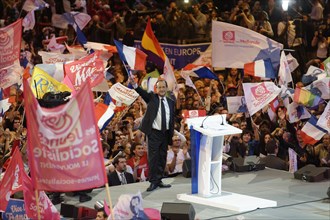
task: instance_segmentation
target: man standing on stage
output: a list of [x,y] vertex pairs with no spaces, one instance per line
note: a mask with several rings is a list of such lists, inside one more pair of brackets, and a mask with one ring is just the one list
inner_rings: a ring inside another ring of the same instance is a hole
[[175,101],[165,96],[168,88],[166,80],[158,80],[156,83],[156,93],[149,93],[140,88],[130,76],[130,82],[147,104],[147,110],[141,123],[140,130],[146,134],[148,139],[148,153],[149,175],[149,179],[150,185],[147,189],[147,191],[154,191],[158,186],[161,188],[168,188],[172,185],[162,183],[162,179],[166,163],[168,145],[172,145],[172,138],[174,131],[174,115]]

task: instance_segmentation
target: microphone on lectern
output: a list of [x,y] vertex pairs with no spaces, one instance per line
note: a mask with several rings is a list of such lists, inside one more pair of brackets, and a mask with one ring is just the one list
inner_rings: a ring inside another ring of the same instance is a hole
[[[208,117],[212,115],[214,113],[215,109],[213,110],[212,111],[212,112],[204,118],[202,122],[200,127],[203,128],[204,128],[204,123]],[[225,125],[225,119],[222,114],[221,116],[220,114],[221,120],[220,126]]]

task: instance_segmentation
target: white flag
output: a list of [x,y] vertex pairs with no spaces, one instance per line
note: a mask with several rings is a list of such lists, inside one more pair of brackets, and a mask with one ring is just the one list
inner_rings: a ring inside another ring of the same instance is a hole
[[326,99],[330,99],[330,77],[327,77],[322,79],[314,81],[309,85],[305,87],[306,89],[310,91],[314,94],[319,96],[323,99],[328,100]]
[[296,172],[298,170],[297,167],[297,154],[293,149],[289,148],[288,150],[289,156],[289,172],[292,173]]
[[263,82],[261,83],[243,83],[243,88],[245,96],[245,98],[248,110],[251,116],[264,107],[278,96],[281,91],[281,89],[276,86],[273,82]]
[[290,53],[285,57],[287,57],[287,61],[289,65],[290,71],[293,72],[299,65],[299,64],[296,58],[291,55],[291,53]]
[[311,115],[305,107],[294,102],[291,102],[287,107],[288,112],[289,120],[290,123],[294,123],[297,122],[302,119],[307,119],[311,117]]
[[262,60],[271,59],[273,67],[276,68],[278,67],[280,60],[280,52],[283,48],[283,45],[267,37],[252,30],[242,27],[224,22],[212,21],[212,67],[243,68],[245,63],[249,63],[253,62],[257,60]]
[[24,32],[28,30],[32,30],[34,28],[35,24],[35,15],[34,10],[30,11],[29,11],[26,16],[25,16],[23,20],[22,25],[24,28]]
[[324,129],[328,131],[329,134],[330,132],[330,103],[329,101],[325,109],[324,110],[324,111],[320,117],[317,122],[317,125]]
[[280,62],[280,66],[278,74],[279,80],[279,85],[283,85],[287,86],[288,83],[292,82],[292,77],[291,73],[287,59],[287,58],[284,51],[281,52]]

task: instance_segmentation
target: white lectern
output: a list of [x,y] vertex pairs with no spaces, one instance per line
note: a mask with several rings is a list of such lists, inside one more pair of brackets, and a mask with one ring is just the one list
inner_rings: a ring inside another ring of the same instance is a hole
[[238,134],[242,132],[240,129],[230,125],[226,122],[226,115],[214,115],[212,116],[200,117],[187,119],[188,127],[191,127],[191,156],[192,160],[191,164],[192,182],[192,187],[191,194],[180,194],[176,196],[180,200],[192,202],[241,212],[256,209],[254,208],[273,207],[278,204],[274,201],[257,198],[233,193],[225,192],[222,193],[222,186],[221,182],[222,174],[222,159],[224,136],[227,135]]
[[[201,133],[200,139],[199,141],[199,147],[190,150],[199,151],[194,153],[196,153],[197,157],[193,158],[192,165],[197,169],[195,175],[196,176],[192,175],[192,194],[197,194],[204,197],[209,197],[213,195],[220,195],[222,190],[221,189],[222,165],[222,157],[224,138],[225,135],[237,134],[242,132],[241,130],[226,123],[226,115],[213,115],[215,116],[210,116],[187,119],[188,127],[192,127],[192,129]],[[190,141],[196,141],[195,139]],[[194,180],[195,177],[198,180]]]

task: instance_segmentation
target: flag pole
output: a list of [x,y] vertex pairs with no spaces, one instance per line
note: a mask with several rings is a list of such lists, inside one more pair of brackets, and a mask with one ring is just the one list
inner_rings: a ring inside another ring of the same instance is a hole
[[128,70],[125,63],[122,61],[124,67],[129,78],[132,74],[131,73],[131,70]]
[[106,188],[106,191],[109,203],[109,207],[111,216],[111,219],[114,220],[114,215],[112,207],[112,202],[110,193],[109,184],[107,183],[105,184]]
[[36,202],[37,212],[38,220],[41,220],[40,210],[39,203],[39,194],[37,189],[35,189],[35,194]]

